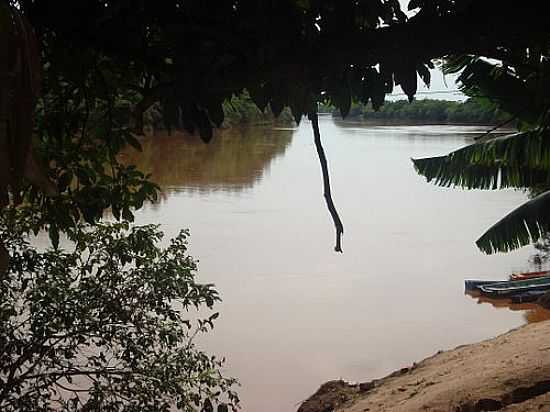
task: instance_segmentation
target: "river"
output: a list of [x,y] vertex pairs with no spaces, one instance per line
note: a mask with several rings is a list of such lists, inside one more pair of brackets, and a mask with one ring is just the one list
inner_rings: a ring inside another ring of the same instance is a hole
[[463,278],[503,278],[515,271],[528,269],[527,261],[533,250],[530,246],[508,254],[484,255],[474,245],[480,234],[505,214],[526,200],[526,195],[518,191],[471,191],[436,187],[415,173],[410,158],[441,155],[464,145],[485,128],[470,126],[367,126],[350,122],[335,122],[329,117],[321,119],[320,125],[332,175],[333,197],[345,226],[343,254],[333,252],[334,230],[323,200],[320,170],[309,121],[303,121],[297,129],[254,128],[222,131],[209,146],[179,134],[145,139],[143,155],[135,159],[165,190],[159,204],[147,206],[137,214],[137,223],[160,223],[168,235],[175,235],[182,227],[191,229],[191,254],[199,259],[199,281],[215,283],[223,298],[215,330],[200,343],[207,350],[227,357],[226,372],[240,379],[243,411],[291,412],[324,381],[340,378],[363,381],[381,376],[440,350],[494,336],[535,318],[534,312],[495,307],[464,295]]

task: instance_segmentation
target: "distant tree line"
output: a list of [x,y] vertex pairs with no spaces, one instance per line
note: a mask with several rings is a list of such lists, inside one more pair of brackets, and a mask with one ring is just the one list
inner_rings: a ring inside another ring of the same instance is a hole
[[[510,116],[485,100],[478,98],[470,98],[463,102],[429,99],[415,100],[411,103],[405,100],[393,101],[387,101],[377,112],[373,109],[371,104],[365,105],[358,103],[353,103],[349,114],[350,118],[367,120],[374,119],[384,120],[411,121],[446,123],[477,123],[490,124],[499,123],[507,120]],[[323,112],[329,112],[336,116],[340,116],[339,110],[330,105],[322,105],[319,110]]]

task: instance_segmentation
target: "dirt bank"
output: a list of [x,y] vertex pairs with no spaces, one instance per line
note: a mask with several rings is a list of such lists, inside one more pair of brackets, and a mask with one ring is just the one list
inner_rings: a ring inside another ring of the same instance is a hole
[[443,411],[468,412],[494,410],[522,412],[537,411],[550,411],[550,320],[523,326],[492,339],[442,352],[400,370],[384,378],[358,385],[350,385],[342,381],[328,382],[299,408],[299,412],[366,412]]

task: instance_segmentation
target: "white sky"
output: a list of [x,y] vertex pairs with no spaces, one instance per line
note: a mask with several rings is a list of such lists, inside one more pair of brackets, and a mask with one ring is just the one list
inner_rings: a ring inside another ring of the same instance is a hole
[[[457,92],[456,75],[445,75],[438,69],[431,70],[431,83],[430,88],[427,88],[422,80],[418,77],[418,91],[415,97],[417,99],[434,99],[460,101],[464,101],[467,97],[458,90]],[[386,100],[402,100],[406,98],[400,86],[396,86],[392,94],[386,96]]]

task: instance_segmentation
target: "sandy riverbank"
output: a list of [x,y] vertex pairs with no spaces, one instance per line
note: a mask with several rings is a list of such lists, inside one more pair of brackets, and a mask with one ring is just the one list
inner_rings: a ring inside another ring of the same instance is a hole
[[510,412],[550,411],[550,320],[523,326],[492,339],[442,352],[393,373],[385,378],[352,386],[342,381],[328,382],[299,408],[299,412],[367,412],[451,411],[464,412],[498,410]]

